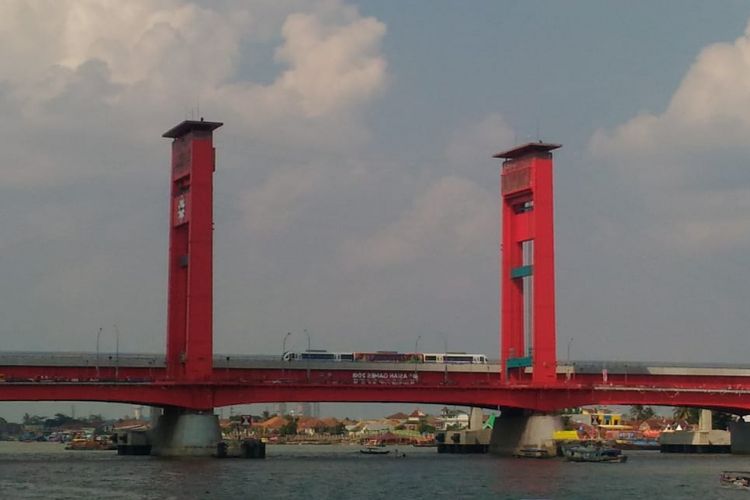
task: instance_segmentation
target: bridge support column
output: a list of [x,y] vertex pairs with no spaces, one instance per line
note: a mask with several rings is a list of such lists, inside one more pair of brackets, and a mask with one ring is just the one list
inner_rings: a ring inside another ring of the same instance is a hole
[[730,433],[731,449],[731,454],[750,455],[750,423],[742,421],[732,422],[729,429]]
[[512,413],[504,411],[495,420],[491,438],[489,452],[501,456],[513,456],[523,449],[546,450],[550,456],[556,455],[556,445],[553,438],[554,432],[563,428],[561,417],[555,415]]
[[221,439],[221,433],[217,416],[210,412],[191,411],[174,408],[167,408],[159,418],[153,433],[153,442],[151,454],[158,456],[183,457],[199,457],[211,456],[217,452],[217,446]]
[[482,430],[484,421],[484,416],[482,408],[476,407],[472,407],[470,412],[469,421],[469,430]]

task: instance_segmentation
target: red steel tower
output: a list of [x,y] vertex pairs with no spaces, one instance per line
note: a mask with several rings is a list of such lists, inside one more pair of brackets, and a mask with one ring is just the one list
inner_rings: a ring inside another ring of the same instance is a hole
[[553,164],[551,151],[561,145],[538,142],[526,144],[493,156],[504,159],[501,170],[502,221],[501,273],[501,358],[504,380],[515,381],[522,379],[524,367],[533,367],[532,383],[544,384],[556,382],[556,344],[555,321],[553,188]]
[[213,131],[224,124],[216,122],[186,120],[164,133],[163,137],[172,138],[170,229],[169,238],[167,341],[167,374],[169,378],[183,380],[208,380],[212,373],[213,342],[212,337],[213,314],[212,310],[213,188],[213,173],[215,169],[215,150],[213,146]]

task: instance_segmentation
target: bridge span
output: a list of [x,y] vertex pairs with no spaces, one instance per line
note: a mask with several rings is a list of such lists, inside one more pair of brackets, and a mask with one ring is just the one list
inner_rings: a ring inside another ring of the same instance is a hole
[[741,414],[750,413],[750,365],[732,364],[704,364],[604,361],[574,361],[557,365],[555,382],[542,385],[532,383],[533,367],[526,367],[527,382],[519,381],[509,384],[501,379],[501,363],[473,364],[333,362],[327,361],[282,361],[278,355],[214,355],[212,377],[201,381],[173,380],[167,374],[165,356],[160,354],[0,352],[0,401],[39,401],[48,400],[113,402],[179,407],[202,410],[231,405],[293,401],[344,402],[398,402],[461,405],[489,408],[519,408],[540,411],[550,411],[591,404],[636,404],[714,408]]
[[552,151],[561,145],[538,142],[525,144],[494,156],[502,159],[500,195],[502,210],[500,265],[500,361],[473,364],[335,362],[306,360],[284,361],[275,356],[215,356],[213,350],[213,176],[216,169],[212,134],[222,123],[186,120],[163,134],[172,141],[168,269],[166,354],[74,353],[0,353],[0,401],[95,401],[145,404],[167,408],[155,430],[156,454],[211,454],[220,436],[213,408],[238,404],[292,401],[329,402],[384,402],[427,403],[546,412],[592,404],[634,404],[701,407],[750,414],[750,366],[588,361],[560,362],[557,358],[555,296]]

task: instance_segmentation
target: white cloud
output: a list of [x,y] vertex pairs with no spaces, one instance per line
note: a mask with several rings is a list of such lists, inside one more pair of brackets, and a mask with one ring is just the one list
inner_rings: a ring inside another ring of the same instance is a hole
[[452,164],[457,166],[469,164],[481,165],[490,163],[492,154],[508,148],[514,145],[515,137],[515,132],[500,114],[492,113],[477,123],[455,132],[448,145],[446,153],[448,159]]
[[287,19],[282,30],[286,43],[276,51],[276,59],[288,64],[291,69],[285,72],[277,82],[278,86],[285,91],[287,97],[296,96],[306,116],[314,117],[347,107],[353,103],[360,102],[380,90],[385,77],[386,61],[378,55],[379,43],[385,32],[385,25],[372,18],[361,18],[350,16],[348,24],[329,26],[322,23],[320,19],[308,14],[293,14]]
[[750,105],[750,24],[746,32],[733,43],[716,43],[702,50],[678,87],[665,111],[660,114],[642,113],[610,133],[599,131],[592,140],[592,147],[595,152],[644,153],[657,153],[671,149],[692,152],[736,144],[750,134],[750,116],[745,111]]
[[[379,46],[386,28],[374,18],[362,17],[354,8],[335,2],[308,3],[300,12],[292,2],[285,15],[279,15],[279,5],[239,2],[214,10],[179,0],[155,2],[62,1],[56,2],[4,2],[0,7],[0,97],[0,108],[18,113],[4,118],[16,129],[23,129],[24,136],[34,136],[33,154],[26,156],[29,144],[24,144],[17,162],[3,166],[6,182],[23,184],[48,183],[93,174],[101,168],[84,150],[77,153],[74,168],[64,170],[50,166],[61,156],[54,138],[62,133],[97,134],[106,129],[108,148],[148,144],[189,109],[200,105],[209,119],[215,117],[231,124],[233,133],[292,149],[349,149],[368,137],[360,112],[385,88],[387,67]],[[270,83],[256,80],[242,64],[242,50],[251,45],[272,54],[268,26],[263,24],[266,10],[281,42],[274,54],[280,70]],[[21,138],[12,134],[3,150],[13,150]]]
[[[448,173],[440,177],[435,177],[435,165],[430,165],[430,171],[415,174],[423,180],[416,185],[413,203],[404,209],[394,221],[369,235],[348,240],[342,248],[342,258],[348,267],[381,268],[408,263],[423,259],[435,261],[481,254],[486,250],[488,239],[495,243],[498,231],[498,201],[496,192],[499,175],[496,161],[491,159],[492,154],[513,144],[515,133],[500,114],[492,113],[477,121],[458,128],[451,136],[445,147],[444,156],[444,167]],[[454,172],[463,172],[460,177]]]
[[257,187],[241,194],[240,208],[243,214],[243,221],[246,229],[257,237],[281,233],[302,215],[321,197],[346,191],[351,185],[362,182],[366,177],[366,172],[362,165],[353,165],[346,162],[342,164],[306,164],[295,167],[288,166],[275,169],[268,178]]
[[612,131],[596,131],[590,143],[590,151],[600,163],[613,165],[625,184],[632,187],[653,214],[650,237],[674,247],[709,250],[741,244],[750,244],[750,213],[747,209],[747,195],[750,190],[750,166],[747,161],[750,150],[747,140],[750,133],[750,60],[750,24],[744,35],[730,43],[716,43],[702,50],[676,90],[664,112],[659,114],[642,113]]
[[349,241],[344,248],[344,259],[350,267],[362,266],[380,268],[406,263],[422,258],[441,257],[472,254],[487,240],[489,235],[497,231],[497,204],[491,194],[471,181],[453,176],[439,179],[417,196],[412,207],[398,220],[370,236],[360,240]]

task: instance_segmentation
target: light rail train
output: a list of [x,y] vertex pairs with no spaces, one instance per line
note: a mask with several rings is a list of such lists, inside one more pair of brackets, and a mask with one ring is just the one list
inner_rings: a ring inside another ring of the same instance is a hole
[[487,356],[483,354],[453,353],[403,353],[395,351],[355,352],[331,352],[323,350],[307,350],[309,351],[296,352],[290,351],[283,354],[282,359],[286,361],[312,360],[317,361],[379,362],[400,363],[426,363],[449,364],[488,364]]

